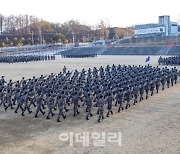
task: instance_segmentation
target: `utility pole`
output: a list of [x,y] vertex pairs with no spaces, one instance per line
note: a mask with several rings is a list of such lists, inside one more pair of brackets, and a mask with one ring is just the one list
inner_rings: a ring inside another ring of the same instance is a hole
[[40,25],[38,28],[39,32],[39,39],[41,45],[42,43],[42,33]]
[[90,37],[88,32],[88,42],[90,42]]
[[42,38],[42,44],[44,44],[45,40],[43,35]]
[[32,30],[32,45],[34,45],[34,41],[33,32]]
[[73,39],[73,45],[75,42],[75,37],[73,32],[72,31]]

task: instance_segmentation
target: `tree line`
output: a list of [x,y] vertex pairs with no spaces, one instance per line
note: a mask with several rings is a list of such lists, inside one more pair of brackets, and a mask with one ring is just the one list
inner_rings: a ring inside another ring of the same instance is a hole
[[[57,42],[67,43],[90,42],[97,40],[104,40],[116,38],[121,38],[126,35],[127,31],[127,30],[122,31],[114,30],[102,20],[100,21],[98,25],[94,26],[93,27],[88,25],[82,24],[79,21],[71,20],[61,24],[62,23],[52,23],[38,18],[34,16],[26,15],[22,15],[16,16],[12,15],[8,16],[4,16],[0,13],[0,45],[1,47],[10,46],[18,46],[35,44],[42,43],[50,43]],[[128,30],[130,35],[133,35],[133,32]]]

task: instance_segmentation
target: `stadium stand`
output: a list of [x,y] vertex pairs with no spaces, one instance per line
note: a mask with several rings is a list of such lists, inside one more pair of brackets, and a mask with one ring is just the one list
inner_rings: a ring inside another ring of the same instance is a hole
[[172,46],[171,49],[167,54],[168,55],[180,55],[180,46]]
[[103,49],[99,47],[83,47],[81,48],[73,48],[66,50],[60,53],[63,55],[66,55],[71,54],[71,55],[75,54],[79,54],[77,55],[82,54],[97,54],[98,52],[99,51]]
[[166,45],[162,47],[160,51],[159,49],[159,52],[156,54],[161,55],[167,55],[167,53],[171,50],[172,46],[168,45]]
[[102,54],[105,55],[156,55],[157,53],[162,47],[115,47],[113,48],[109,48]]
[[62,55],[66,55],[71,54],[69,55],[84,54],[91,54],[108,55],[179,55],[180,53],[180,46],[147,46],[145,47],[101,47],[90,47],[72,48],[61,52]]

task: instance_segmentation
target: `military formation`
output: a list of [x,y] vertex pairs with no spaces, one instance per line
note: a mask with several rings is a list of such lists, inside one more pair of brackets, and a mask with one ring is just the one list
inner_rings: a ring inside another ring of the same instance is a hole
[[80,112],[83,112],[86,120],[89,120],[92,116],[97,115],[97,122],[101,122],[106,117],[113,115],[113,112],[120,112],[125,109],[127,109],[132,105],[142,101],[159,92],[160,89],[163,90],[172,86],[177,83],[178,78],[180,74],[176,68],[168,69],[167,67],[163,68],[148,66],[136,66],[114,65],[110,66],[108,65],[105,67],[95,68],[90,68],[87,70],[83,69],[80,71],[76,70],[72,72],[68,71],[65,66],[62,72],[55,74],[52,73],[47,76],[34,77],[26,80],[24,77],[20,80],[15,82],[11,81],[6,81],[4,75],[0,80],[0,106],[6,111],[11,110],[24,116],[28,114],[33,114],[36,119],[40,114],[44,115],[48,119],[49,119],[56,115],[56,121],[59,122],[64,119],[71,115],[68,112],[73,113],[73,116],[78,116]]
[[160,58],[158,60],[159,65],[172,65],[170,66],[175,65],[180,65],[180,55],[176,56],[163,58],[160,56]]
[[20,55],[14,56],[16,55],[6,55],[4,56],[0,56],[0,63],[17,63],[24,62],[39,61],[44,61],[51,60],[55,60],[55,55]]
[[61,54],[61,57],[66,58],[85,58],[92,57],[90,58],[94,57],[97,57],[97,54]]

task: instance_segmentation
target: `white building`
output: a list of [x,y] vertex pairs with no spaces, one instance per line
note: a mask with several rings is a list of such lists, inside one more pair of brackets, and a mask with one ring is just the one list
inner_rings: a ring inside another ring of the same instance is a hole
[[156,24],[150,24],[136,25],[135,28],[135,36],[138,37],[142,37],[159,36],[177,36],[178,34],[178,23],[176,22],[171,22],[170,20],[170,16],[166,16],[168,15],[164,16],[159,16],[159,22]]
[[171,23],[170,27],[171,31],[170,35],[176,35],[174,36],[178,35],[178,24],[175,22],[171,22]]

